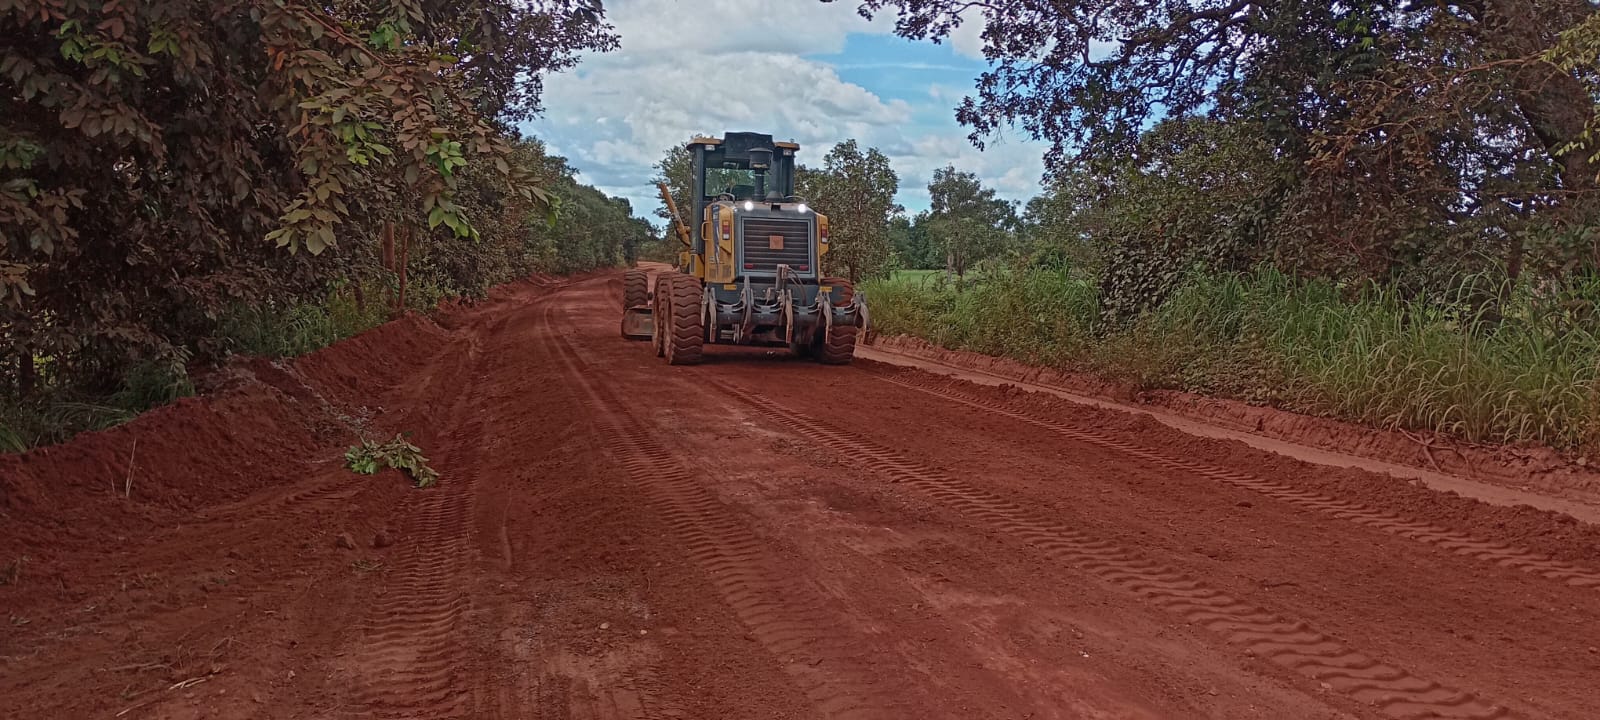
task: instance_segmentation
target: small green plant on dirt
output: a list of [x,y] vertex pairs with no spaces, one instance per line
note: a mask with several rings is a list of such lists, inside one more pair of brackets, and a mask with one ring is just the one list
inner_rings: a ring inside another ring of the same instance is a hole
[[370,573],[380,571],[384,566],[383,562],[377,560],[364,558],[358,559],[352,562],[351,566],[354,571],[361,573]]
[[384,465],[401,471],[411,478],[415,487],[422,488],[430,487],[438,483],[438,473],[427,465],[428,459],[422,454],[420,449],[406,440],[399,434],[394,439],[381,443],[366,439],[346,452],[347,466],[354,472],[365,475],[376,474]]

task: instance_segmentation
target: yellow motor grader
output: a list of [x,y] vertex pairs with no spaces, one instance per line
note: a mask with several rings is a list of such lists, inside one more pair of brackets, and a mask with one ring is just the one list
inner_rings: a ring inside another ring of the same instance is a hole
[[784,346],[828,364],[846,364],[853,358],[857,331],[867,324],[866,302],[846,279],[821,276],[821,261],[828,251],[828,220],[794,194],[795,155],[800,146],[757,133],[727,133],[722,139],[698,138],[689,143],[694,172],[687,224],[665,183],[659,189],[672,217],[672,233],[682,245],[676,270],[657,274],[653,287],[645,270],[634,269],[624,273],[622,335],[629,339],[652,340],[657,354],[672,364],[699,363],[705,344]]

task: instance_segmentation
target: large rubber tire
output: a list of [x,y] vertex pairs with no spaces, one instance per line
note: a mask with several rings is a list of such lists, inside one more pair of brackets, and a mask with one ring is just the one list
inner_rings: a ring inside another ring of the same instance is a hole
[[631,269],[624,272],[623,277],[623,310],[637,306],[647,304],[649,299],[648,284],[648,276],[645,270]]
[[834,302],[834,305],[847,304],[853,300],[854,295],[853,284],[849,279],[841,277],[824,277],[819,279],[819,285],[833,287],[842,291],[842,297],[837,297]]
[[[816,359],[823,364],[836,365],[848,364],[852,361],[858,328],[853,325],[848,326],[835,324],[825,332],[815,349]],[[851,302],[854,298],[853,284],[849,280],[842,278],[822,278],[822,284],[833,286],[840,291],[836,295],[836,302],[842,304]]]
[[666,292],[666,309],[668,316],[659,320],[669,325],[671,331],[665,337],[665,355],[669,365],[686,365],[697,364],[703,360],[704,322],[702,311],[702,287],[694,278],[687,276],[675,276]]
[[653,331],[652,344],[657,357],[665,357],[666,347],[666,337],[669,333],[669,315],[666,309],[666,299],[670,293],[668,289],[676,273],[664,273],[657,276],[655,293],[651,301],[653,316]]

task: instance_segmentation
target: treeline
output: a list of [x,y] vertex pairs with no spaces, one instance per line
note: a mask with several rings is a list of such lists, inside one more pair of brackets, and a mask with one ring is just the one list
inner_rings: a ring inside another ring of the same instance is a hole
[[[1146,387],[1184,388],[1402,428],[1493,442],[1533,441],[1600,452],[1600,50],[1600,7],[1585,0],[1499,0],[1463,3],[1198,1],[929,3],[918,0],[865,0],[863,14],[891,13],[903,38],[945,40],[955,27],[982,19],[988,68],[956,113],[980,146],[993,131],[1008,127],[1049,143],[1045,193],[1018,207],[999,200],[972,175],[952,166],[935,174],[928,211],[908,217],[888,206],[854,207],[873,185],[838,181],[814,203],[837,222],[854,216],[866,230],[834,239],[851,275],[878,278],[865,286],[879,329],[917,333],[948,344],[1088,370]],[[849,169],[832,165],[819,172],[836,177]],[[895,269],[942,269],[920,276]]]
[[[1504,300],[1513,284],[1549,285],[1590,277],[1600,269],[1600,138],[1596,134],[1600,76],[1600,8],[1585,0],[1464,2],[1257,2],[1241,0],[1034,3],[1004,0],[981,6],[986,54],[993,62],[956,114],[980,144],[989,132],[1009,125],[1049,143],[1050,192],[1026,207],[1027,242],[1049,256],[1079,258],[1096,277],[1108,313],[1126,321],[1168,298],[1192,269],[1241,273],[1264,263],[1298,277],[1395,285],[1405,296],[1452,294],[1470,276],[1480,305]],[[960,6],[902,0],[867,0],[865,13],[893,13],[904,37],[940,39],[963,20]]]
[[369,326],[390,314],[381,299],[395,295],[399,257],[405,259],[408,303],[422,309],[447,296],[480,297],[490,285],[536,271],[565,272],[618,263],[652,238],[648,224],[634,220],[626,203],[578,183],[566,162],[515,132],[515,124],[538,110],[542,76],[571,67],[581,52],[611,50],[618,43],[596,0],[450,2],[438,0],[194,3],[177,0],[83,3],[20,0],[0,5],[0,335],[0,447],[15,449],[124,419],[133,412],[189,392],[188,371],[236,352],[299,353]]
[[[967,281],[905,277],[867,285],[880,331],[918,334],[943,344],[1086,371],[1143,388],[1178,388],[1482,442],[1540,442],[1572,450],[1600,451],[1600,149],[1595,131],[1600,113],[1600,9],[1584,1],[1453,3],[1066,2],[1048,6],[1005,0],[984,5],[986,51],[995,62],[957,113],[979,141],[992,129],[1013,124],[1052,144],[1047,191],[995,226],[985,268]],[[959,267],[936,206],[928,215],[895,221],[895,253],[907,267]],[[868,10],[897,12],[902,36],[938,38],[952,28],[952,6],[869,0]]]

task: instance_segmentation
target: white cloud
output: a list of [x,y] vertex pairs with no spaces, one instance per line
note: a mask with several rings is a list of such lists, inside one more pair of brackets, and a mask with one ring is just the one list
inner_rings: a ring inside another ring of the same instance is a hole
[[[972,171],[1008,196],[1023,199],[1034,194],[1040,172],[1040,147],[1025,143],[1003,143],[982,154],[965,141],[966,130],[955,125],[950,109],[967,92],[959,87],[933,86],[924,101],[891,99],[841,77],[836,66],[802,56],[841,53],[849,34],[888,34],[894,18],[882,15],[871,24],[855,15],[852,2],[827,3],[799,0],[621,0],[607,3],[607,13],[621,35],[622,49],[618,53],[588,56],[576,70],[547,78],[543,101],[548,113],[529,128],[580,170],[585,180],[607,192],[628,198],[641,216],[655,208],[652,165],[672,147],[694,134],[749,130],[802,143],[801,163],[817,164],[832,145],[850,137],[886,152],[901,177],[901,202],[914,210],[926,206],[926,186],[934,169],[950,164]],[[897,64],[878,58],[854,67]],[[964,24],[981,34],[981,21]]]
[[814,0],[627,0],[606,3],[607,13],[622,38],[622,55],[646,55],[690,49],[703,54],[744,51],[798,55],[842,52],[847,34],[863,32],[887,33],[893,30],[893,17],[879,17],[870,23],[856,15],[854,2],[821,3]]
[[977,11],[963,15],[963,22],[950,33],[949,41],[952,47],[958,54],[975,59],[983,59],[984,40],[982,36],[987,24],[982,16]]

